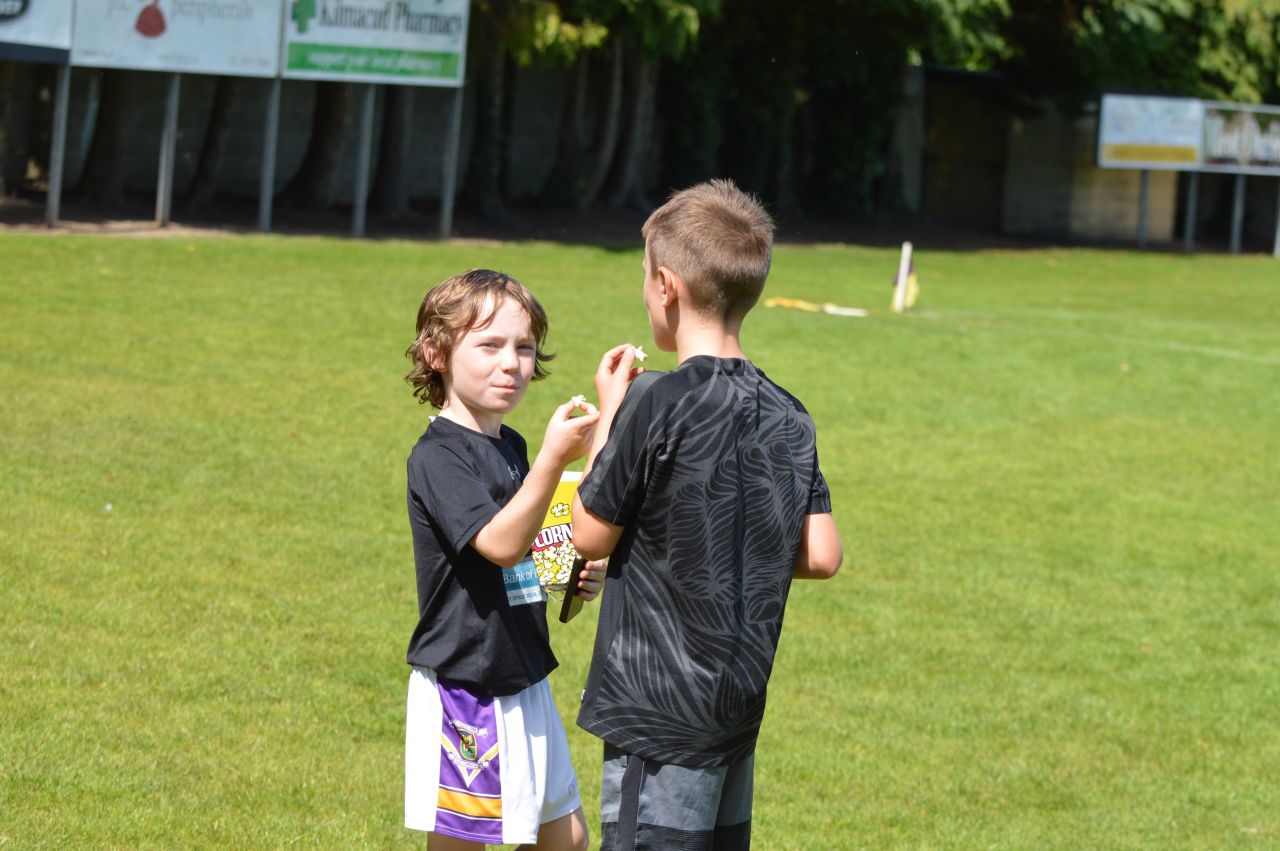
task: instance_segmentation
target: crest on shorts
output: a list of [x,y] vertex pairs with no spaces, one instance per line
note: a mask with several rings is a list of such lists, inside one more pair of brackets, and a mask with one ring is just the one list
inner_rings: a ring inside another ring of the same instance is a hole
[[457,737],[457,745],[445,732],[441,733],[441,746],[449,762],[456,768],[464,783],[469,787],[476,777],[484,769],[498,756],[499,748],[496,742],[484,754],[480,754],[475,731],[455,722],[451,725]]
[[478,748],[474,734],[464,730],[457,730],[459,737],[460,755],[464,760],[471,761],[475,761],[478,756]]

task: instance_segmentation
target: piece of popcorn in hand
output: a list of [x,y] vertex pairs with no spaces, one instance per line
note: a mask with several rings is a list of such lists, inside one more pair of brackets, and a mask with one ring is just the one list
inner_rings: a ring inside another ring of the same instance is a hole
[[635,360],[638,362],[643,362],[647,359],[648,355],[643,351],[642,347],[638,346],[635,349]]
[[572,397],[571,402],[576,405],[581,405],[585,404],[586,399],[585,395],[578,394]]

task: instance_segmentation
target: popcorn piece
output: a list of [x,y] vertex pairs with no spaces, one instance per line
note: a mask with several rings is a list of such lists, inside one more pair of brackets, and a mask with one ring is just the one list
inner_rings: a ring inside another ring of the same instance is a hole
[[585,395],[580,395],[572,396],[571,401],[576,405],[581,405],[585,403],[586,399]]
[[647,360],[648,356],[639,345],[635,349],[635,360],[638,362],[643,362]]

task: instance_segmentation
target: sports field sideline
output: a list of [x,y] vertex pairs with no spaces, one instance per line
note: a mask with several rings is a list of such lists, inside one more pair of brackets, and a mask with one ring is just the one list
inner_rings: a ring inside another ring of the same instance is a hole
[[[888,311],[897,251],[843,246],[779,247],[766,294],[869,309],[866,319],[757,308],[742,340],[755,361],[810,408],[846,551],[846,568],[833,582],[794,587],[756,766],[755,846],[762,849],[903,848],[1276,848],[1280,839],[1280,265],[1270,258],[1055,249],[947,252],[916,248],[923,293],[916,311],[900,318]],[[524,243],[474,245],[238,236],[156,240],[0,233],[0,847],[423,847],[423,837],[400,828],[406,643],[417,614],[404,500],[404,460],[426,417],[402,381],[416,308],[427,287],[467,267],[486,266],[512,273],[540,296],[551,318],[552,377],[533,387],[509,422],[536,446],[553,405],[585,392],[600,351],[617,342],[647,343],[639,249]],[[594,606],[581,619],[550,627],[562,664],[551,681],[567,725],[594,837],[600,744],[571,725],[594,632]],[[649,347],[656,370],[675,363]]]

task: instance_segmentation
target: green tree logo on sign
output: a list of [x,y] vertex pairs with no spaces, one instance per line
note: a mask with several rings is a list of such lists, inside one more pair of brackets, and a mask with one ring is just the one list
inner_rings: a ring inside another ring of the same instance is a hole
[[309,22],[317,15],[315,0],[293,0],[291,7],[291,19],[296,23],[299,33],[304,34],[308,31]]

